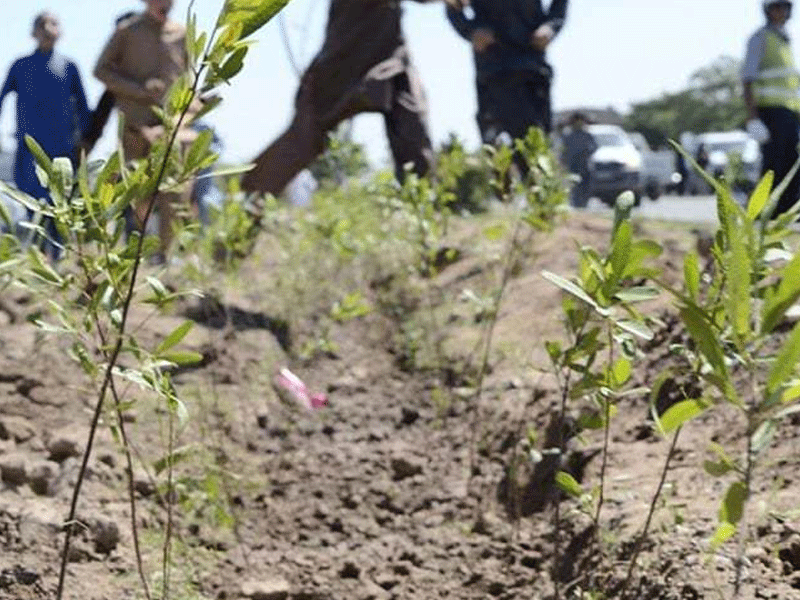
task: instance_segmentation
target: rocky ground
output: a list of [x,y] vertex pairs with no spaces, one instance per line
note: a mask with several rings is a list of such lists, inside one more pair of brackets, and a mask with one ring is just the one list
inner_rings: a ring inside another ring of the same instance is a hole
[[[164,473],[153,467],[168,447],[168,419],[163,408],[140,396],[125,420],[138,460],[134,472],[137,528],[151,595],[161,599],[165,574],[169,576],[168,598],[385,600],[406,599],[553,598],[556,574],[562,598],[612,598],[621,583],[670,445],[648,423],[648,398],[643,394],[628,399],[612,422],[605,501],[597,537],[586,514],[574,499],[559,502],[563,526],[557,534],[552,523],[558,495],[525,464],[513,471],[530,428],[546,432],[560,398],[542,343],[561,336],[559,292],[540,277],[542,268],[569,276],[575,266],[574,241],[604,247],[610,223],[598,216],[570,215],[553,234],[538,237],[510,284],[499,315],[489,376],[476,423],[473,394],[458,368],[472,352],[481,324],[463,303],[453,302],[438,312],[447,370],[410,369],[395,314],[380,310],[332,326],[326,336],[335,349],[298,359],[297,337],[319,325],[313,320],[288,328],[274,313],[267,260],[257,252],[238,277],[217,285],[218,303],[189,298],[166,315],[136,309],[141,339],[153,343],[187,317],[197,322],[185,345],[204,354],[202,366],[175,374],[189,413],[175,444],[185,449],[175,471],[176,499],[172,560],[163,568],[162,544],[168,520]],[[22,291],[8,290],[0,305],[0,599],[54,599],[64,521],[81,462],[95,397],[89,383],[67,355],[67,341],[42,335],[28,321],[41,308]],[[726,480],[709,478],[701,468],[709,441],[740,447],[742,425],[732,411],[711,410],[683,431],[632,582],[636,599],[732,598],[736,542],[711,555],[708,545]],[[80,499],[66,579],[66,598],[92,600],[145,597],[136,569],[124,459],[107,427],[101,427]],[[800,599],[800,420],[781,428],[755,481],[749,516],[741,598]],[[492,280],[490,253],[474,242],[474,233],[465,225],[452,236],[460,258],[437,277],[436,288],[454,299],[465,288],[479,289]],[[314,389],[327,391],[330,406],[312,413],[281,404],[270,385],[275,365],[288,365]],[[649,385],[673,358],[669,347],[684,334],[664,311],[665,328],[647,349],[634,377],[638,385]],[[696,242],[692,229],[660,223],[639,223],[640,232],[659,239],[667,250],[661,260],[673,277],[680,277],[681,253]],[[598,482],[602,438],[599,432],[574,441],[573,451],[587,486]],[[563,552],[554,569],[553,548],[557,538]]]

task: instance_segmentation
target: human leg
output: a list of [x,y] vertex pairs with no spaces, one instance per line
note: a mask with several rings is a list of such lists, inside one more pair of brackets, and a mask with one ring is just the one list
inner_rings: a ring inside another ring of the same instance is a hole
[[295,115],[288,129],[253,160],[254,167],[242,176],[241,187],[246,192],[255,192],[268,193],[278,195],[294,177],[325,149],[327,128],[320,122],[320,112],[314,103],[312,90],[314,73],[308,72],[304,76],[295,103]]
[[[798,143],[800,136],[800,122],[797,114],[788,109],[775,107],[759,109],[759,117],[766,125],[770,133],[770,139],[762,147],[762,171],[765,173],[770,170],[774,172],[776,186],[780,184],[787,176],[798,159]],[[800,198],[800,172],[795,174],[779,200],[774,216],[787,211]]]
[[417,175],[424,176],[433,169],[433,152],[425,120],[425,101],[415,73],[407,72],[394,77],[391,82],[393,89],[393,98],[391,110],[384,115],[387,134],[395,165],[397,179],[402,182],[405,172],[405,165],[410,164]]

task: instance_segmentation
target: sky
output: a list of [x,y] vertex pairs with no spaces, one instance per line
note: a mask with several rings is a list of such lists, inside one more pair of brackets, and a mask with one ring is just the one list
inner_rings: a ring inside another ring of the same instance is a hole
[[[742,58],[747,37],[764,22],[760,0],[570,0],[566,25],[547,53],[556,73],[552,91],[554,110],[578,107],[613,107],[625,113],[631,104],[684,88],[691,74],[724,54]],[[300,66],[308,63],[321,45],[329,0],[291,0],[283,13],[255,35],[256,44],[248,55],[243,72],[228,86],[222,89],[223,105],[209,117],[225,144],[223,159],[234,162],[247,162],[284,130],[291,118],[298,79],[289,62],[282,29]],[[428,99],[430,132],[436,145],[454,133],[470,147],[478,146],[473,60],[469,45],[450,28],[441,3],[423,4],[404,2],[404,27],[413,59],[421,75]],[[3,78],[14,59],[32,52],[31,23],[36,13],[47,8],[61,19],[62,37],[57,48],[78,63],[90,105],[94,105],[104,91],[91,72],[118,15],[129,10],[142,10],[141,0],[20,0],[0,3],[0,21],[5,25],[0,50],[0,74]],[[375,167],[388,164],[389,154],[380,115],[363,115],[354,120],[353,139],[364,144]],[[6,149],[14,146],[14,96],[5,99],[0,114],[0,143]],[[211,27],[224,0],[195,0],[193,5],[201,26]],[[113,147],[115,128],[110,124],[95,152],[100,155]],[[176,0],[172,16],[183,22],[190,0]],[[787,27],[800,49],[800,13]]]

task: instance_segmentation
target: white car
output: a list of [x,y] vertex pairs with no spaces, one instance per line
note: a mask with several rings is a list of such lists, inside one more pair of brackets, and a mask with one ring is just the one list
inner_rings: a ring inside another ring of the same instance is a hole
[[625,191],[633,191],[638,205],[642,192],[641,172],[642,168],[642,157],[625,131],[617,125],[587,125],[587,130],[594,138],[598,147],[589,160],[590,184],[591,194],[609,205],[613,206],[618,195]]
[[[739,162],[739,172],[731,174],[737,179],[732,182],[734,188],[742,188],[746,192],[750,192],[759,180],[761,175],[761,150],[759,144],[744,131],[739,130],[720,132],[709,132],[696,135],[691,140],[691,152],[696,158],[701,144],[705,149],[708,162],[705,168],[708,173],[715,177],[730,175],[728,168],[733,158]],[[692,191],[700,191],[705,189],[705,183],[695,176],[691,180],[693,184],[690,188],[699,188]]]

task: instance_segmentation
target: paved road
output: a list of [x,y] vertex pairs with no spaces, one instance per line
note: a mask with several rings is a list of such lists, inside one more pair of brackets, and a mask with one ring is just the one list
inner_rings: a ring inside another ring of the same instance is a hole
[[[665,195],[654,201],[644,198],[640,207],[634,209],[634,214],[648,218],[669,220],[673,221],[715,223],[717,222],[715,197],[710,195],[706,196],[683,196]],[[591,199],[587,210],[603,214],[611,214],[611,209],[596,199]]]

